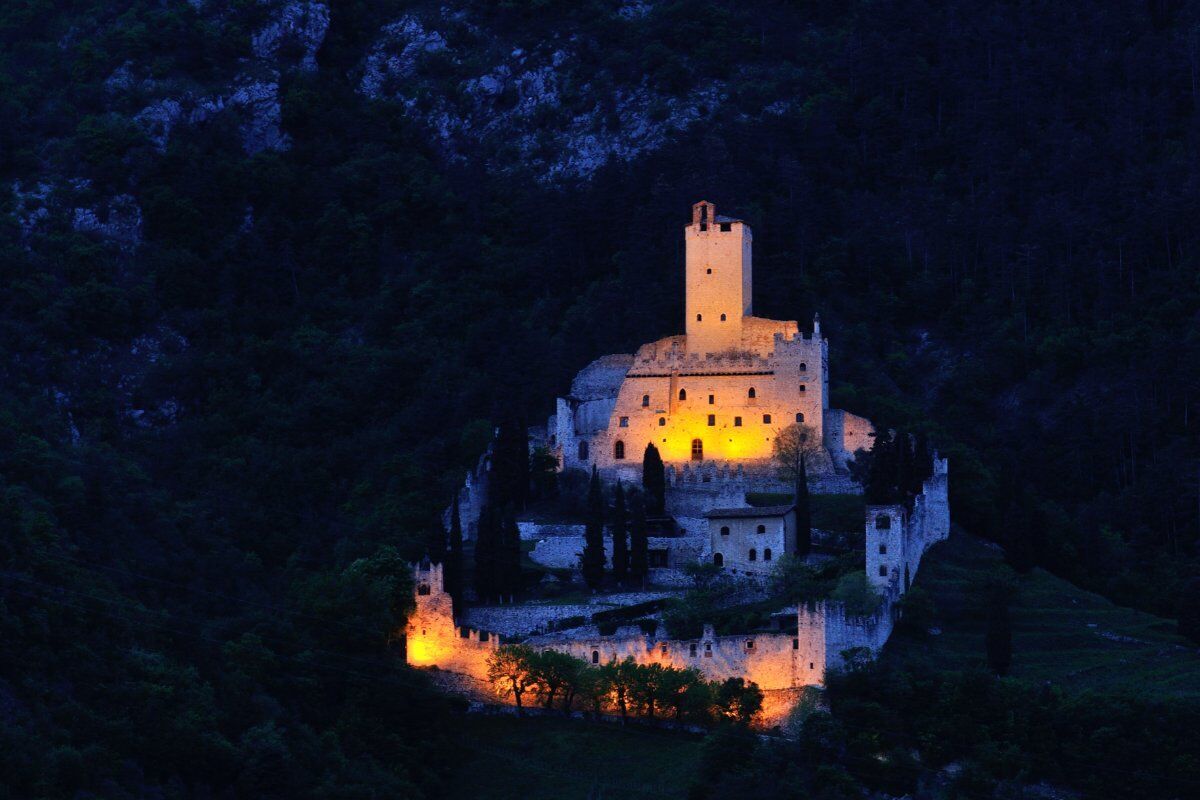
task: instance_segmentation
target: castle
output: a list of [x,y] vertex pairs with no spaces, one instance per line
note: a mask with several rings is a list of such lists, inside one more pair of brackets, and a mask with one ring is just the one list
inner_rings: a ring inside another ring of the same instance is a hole
[[800,333],[797,322],[769,320],[752,315],[752,231],[744,221],[719,215],[711,202],[695,203],[691,221],[685,228],[685,335],[670,336],[642,346],[635,355],[609,355],[596,360],[575,376],[569,395],[558,398],[556,412],[547,423],[547,439],[564,469],[598,467],[605,479],[638,479],[645,445],[654,443],[666,463],[679,471],[685,467],[733,465],[752,473],[768,469],[775,435],[790,424],[803,423],[823,445],[829,461],[816,467],[841,469],[857,449],[870,449],[873,429],[866,419],[829,407],[828,341],[821,336],[819,319],[814,318],[812,334]]
[[[796,521],[792,506],[750,508],[746,492],[792,490],[775,477],[772,440],[785,428],[799,422],[820,446],[814,448],[817,491],[860,492],[845,467],[856,451],[870,449],[875,430],[867,419],[828,407],[828,345],[815,318],[811,335],[801,334],[797,324],[752,317],[751,229],[743,221],[717,215],[711,202],[695,203],[686,232],[686,333],[642,346],[636,355],[612,355],[596,360],[578,374],[543,431],[531,430],[533,443],[545,445],[557,456],[561,470],[596,468],[607,482],[641,483],[642,451],[654,443],[668,468],[667,508],[677,526],[669,534],[650,538],[650,582],[663,587],[678,582],[682,565],[699,561],[715,564],[735,580],[759,586],[781,556],[796,552]],[[880,597],[878,608],[864,617],[831,600],[779,611],[771,631],[718,636],[711,625],[697,639],[671,639],[660,625],[652,634],[630,625],[605,636],[589,623],[550,633],[544,628],[515,637],[532,647],[566,652],[594,665],[631,656],[636,662],[695,668],[709,681],[737,677],[754,681],[767,693],[767,721],[777,720],[795,705],[798,689],[822,684],[827,670],[842,666],[849,651],[877,653],[892,632],[898,602],[915,577],[925,550],[949,535],[948,463],[934,456],[931,473],[911,505],[865,506],[865,575]],[[438,564],[414,564],[416,607],[406,629],[408,662],[415,666],[435,666],[485,684],[488,659],[500,645],[498,633],[457,624]],[[521,538],[533,541],[530,559],[547,567],[575,567],[583,544],[582,526],[529,523],[520,523]],[[487,491],[487,454],[460,494],[463,524],[469,535]]]

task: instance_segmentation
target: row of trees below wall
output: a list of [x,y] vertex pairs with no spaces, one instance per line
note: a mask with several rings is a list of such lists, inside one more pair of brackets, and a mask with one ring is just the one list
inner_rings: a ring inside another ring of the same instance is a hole
[[730,722],[743,726],[749,725],[762,710],[763,693],[756,683],[733,677],[723,681],[706,681],[698,671],[655,664],[638,664],[630,657],[601,664],[590,664],[571,655],[551,650],[539,651],[525,645],[504,645],[489,658],[487,676],[501,697],[511,698],[520,713],[531,700],[547,710],[558,709],[565,713],[578,709],[598,715],[616,712],[624,720],[631,716],[701,724]]

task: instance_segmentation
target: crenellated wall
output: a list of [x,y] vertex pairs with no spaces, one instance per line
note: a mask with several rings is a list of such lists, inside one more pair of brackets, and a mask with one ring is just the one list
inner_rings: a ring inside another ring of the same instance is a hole
[[[698,639],[670,639],[661,628],[649,635],[636,626],[624,627],[605,637],[592,627],[530,637],[524,642],[532,647],[562,651],[596,664],[632,657],[638,663],[698,669],[710,681],[738,677],[756,682],[764,691],[776,691],[823,684],[826,670],[844,667],[844,654],[861,647],[876,655],[893,631],[897,602],[907,589],[906,573],[913,580],[926,549],[949,535],[948,463],[934,456],[932,476],[925,481],[910,513],[901,505],[867,507],[866,515],[866,566],[870,582],[881,592],[879,608],[871,615],[861,616],[848,613],[844,604],[827,600],[796,609],[796,634],[777,632],[717,636],[709,625]],[[486,681],[488,657],[499,647],[496,634],[456,626],[450,597],[445,593],[441,565],[415,564],[416,608],[407,625],[409,663],[415,666],[434,666]],[[573,545],[577,537],[558,537]],[[530,619],[517,626],[530,630]],[[522,607],[512,606],[509,615]]]

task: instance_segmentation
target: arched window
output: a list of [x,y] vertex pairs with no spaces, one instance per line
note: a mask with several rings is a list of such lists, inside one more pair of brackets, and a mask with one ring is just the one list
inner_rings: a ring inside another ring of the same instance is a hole
[[678,398],[680,401],[684,401],[687,399],[687,395],[686,390],[681,388],[678,394]]
[[713,564],[719,567],[723,566],[723,555],[719,552],[714,554],[713,559]]
[[763,414],[763,424],[771,424],[772,420],[771,414]]
[[727,526],[722,526],[720,529],[720,536],[728,536],[730,533],[730,528]]
[[589,457],[589,451],[588,442],[581,440],[578,444],[578,460],[583,461],[587,461]]
[[760,534],[762,534],[766,533],[766,526],[761,524],[757,526],[756,532]]
[[702,440],[697,438],[692,440],[691,445],[691,459],[699,461],[703,459],[703,444]]
[[726,314],[724,314],[724,313],[720,315],[720,321],[724,322],[727,319]]
[[425,596],[429,595],[431,591],[429,584],[420,584],[418,587],[418,595]]
[[756,399],[756,391],[754,387],[750,387],[748,391],[748,399]]
[[623,460],[625,457],[625,446],[623,441],[618,440],[614,444],[614,459],[619,460]]
[[599,650],[592,650],[592,664],[599,664]]
[[802,372],[806,372],[807,370],[807,364],[805,363],[801,363],[799,367],[799,371]]
[[642,398],[642,407],[649,407],[650,403],[650,396],[646,393]]
[[750,548],[748,555],[748,560],[752,562],[757,561],[757,556],[756,549]]
[[799,423],[803,423],[804,421],[804,414],[802,413],[796,413],[795,418],[796,422]]
[[879,577],[887,577],[888,573],[887,565],[880,565],[879,570]]
[[772,561],[772,552],[770,548],[765,548],[763,552],[763,561]]
[[888,515],[877,515],[875,522],[876,529],[884,530],[885,529],[890,529],[891,519]]
[[698,322],[702,321],[702,316],[701,314],[697,314],[696,317],[696,321]]
[[660,417],[658,421],[658,426],[662,427],[666,425],[666,422],[665,417]]

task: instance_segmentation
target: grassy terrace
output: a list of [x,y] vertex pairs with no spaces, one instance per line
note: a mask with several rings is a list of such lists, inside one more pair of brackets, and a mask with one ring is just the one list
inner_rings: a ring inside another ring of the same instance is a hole
[[465,719],[467,734],[462,742],[463,763],[448,796],[453,800],[474,800],[485,797],[494,800],[549,800],[604,797],[643,798],[683,798],[694,774],[699,754],[699,740],[677,734],[629,730],[550,718],[472,717]]
[[[1011,607],[1013,626],[1013,676],[1034,682],[1052,681],[1069,691],[1098,690],[1123,690],[1168,697],[1200,697],[1200,649],[1175,633],[1175,623],[1145,613],[1121,607],[1039,569],[1017,579],[1018,588]],[[884,658],[901,664],[928,661],[938,668],[959,669],[983,662],[986,621],[978,612],[977,587],[991,572],[1003,567],[1000,551],[956,530],[950,539],[932,548],[924,559],[916,583],[931,594],[937,607],[936,623],[943,632],[923,642],[897,633],[887,646]]]

